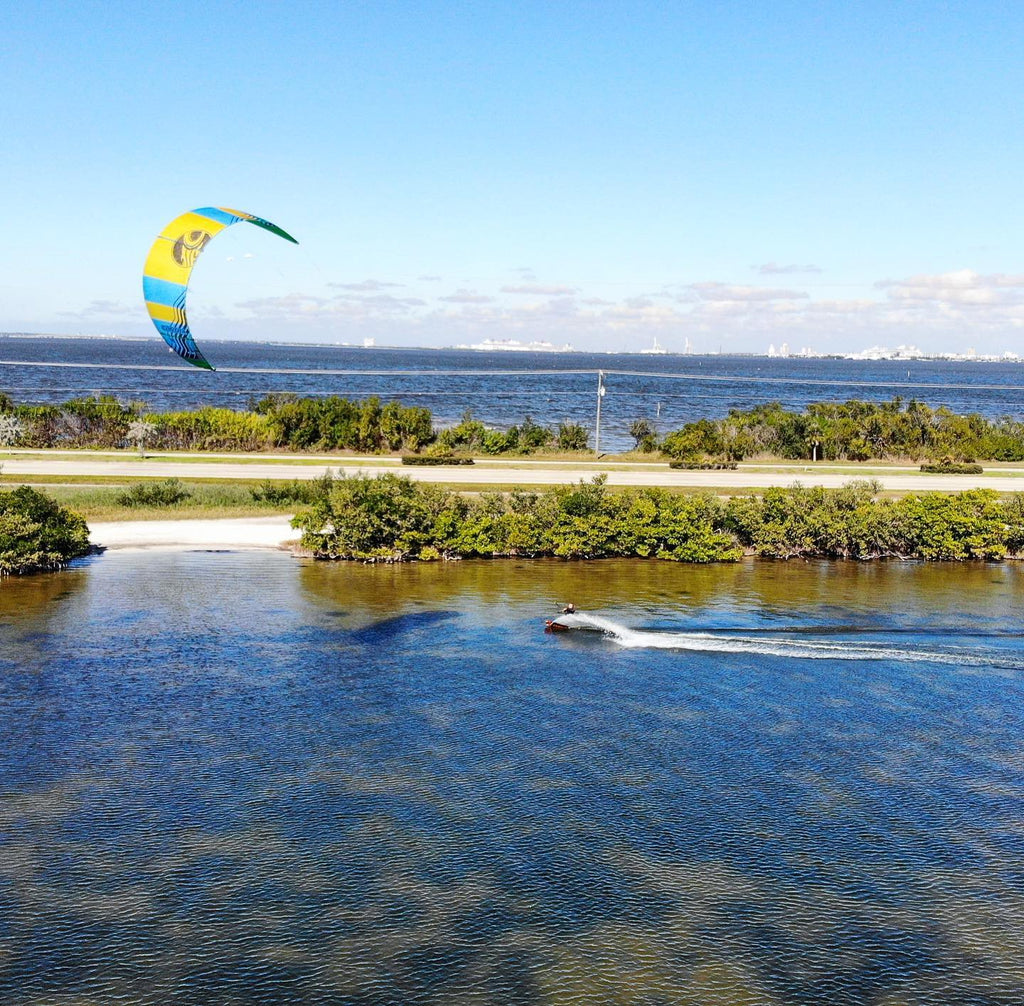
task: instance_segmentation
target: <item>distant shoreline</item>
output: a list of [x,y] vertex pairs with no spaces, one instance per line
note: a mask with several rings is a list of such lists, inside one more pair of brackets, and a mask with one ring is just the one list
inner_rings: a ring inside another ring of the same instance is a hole
[[[536,354],[548,357],[561,355],[580,356],[652,356],[652,349],[585,349],[541,343],[502,345],[500,340],[489,346],[485,344],[465,344],[438,346],[375,344],[371,347],[358,342],[318,342],[205,338],[203,342],[213,345],[241,345],[323,349],[345,349],[371,352],[381,350],[392,352],[468,352],[506,356],[513,352],[517,356]],[[687,359],[759,359],[782,362],[806,360],[841,360],[853,363],[894,363],[903,364],[926,363],[955,364],[988,363],[1024,364],[1024,356],[1007,355],[1008,351],[997,353],[916,353],[902,356],[898,349],[890,355],[884,348],[874,347],[865,350],[816,353],[791,353],[786,355],[747,351],[719,352],[696,352],[659,347],[654,357],[679,357]],[[147,335],[0,332],[0,339],[27,340],[121,341],[135,343],[160,342]],[[880,355],[873,355],[876,349],[881,349]]]

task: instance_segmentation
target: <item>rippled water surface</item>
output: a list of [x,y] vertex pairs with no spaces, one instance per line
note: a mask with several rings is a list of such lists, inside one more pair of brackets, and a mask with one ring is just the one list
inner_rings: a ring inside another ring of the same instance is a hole
[[[123,553],[94,558],[63,574],[0,583],[0,1002],[7,1004],[669,1004],[1018,1004],[1024,1000],[1024,726],[1023,569],[1018,566],[759,564],[698,568],[655,563],[470,563],[380,568],[304,562],[279,554]],[[610,631],[543,634],[543,618],[570,598]]]

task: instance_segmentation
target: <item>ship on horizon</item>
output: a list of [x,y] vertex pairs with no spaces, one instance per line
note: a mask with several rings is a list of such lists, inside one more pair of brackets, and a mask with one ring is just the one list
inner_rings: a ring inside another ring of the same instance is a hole
[[538,341],[524,342],[513,339],[485,339],[482,343],[467,345],[459,345],[454,348],[479,351],[550,352],[575,352],[573,346],[567,343],[559,347],[547,341]]

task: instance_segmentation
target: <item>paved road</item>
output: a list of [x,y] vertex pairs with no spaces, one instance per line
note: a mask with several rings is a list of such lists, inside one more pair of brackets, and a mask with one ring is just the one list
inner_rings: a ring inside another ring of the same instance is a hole
[[[0,466],[5,476],[115,476],[135,479],[176,477],[184,480],[201,478],[246,479],[310,479],[323,475],[324,468],[276,461],[241,463],[227,461],[209,462],[104,458],[97,456],[72,459],[21,459],[17,455],[0,457]],[[797,480],[806,485],[839,487],[855,475],[806,468],[777,472],[754,466],[733,471],[695,471],[673,470],[665,466],[642,470],[606,469],[609,485],[626,486],[699,487],[718,489],[787,485]],[[511,469],[504,466],[400,467],[390,464],[350,466],[331,464],[331,470],[348,474],[401,473],[419,481],[450,484],[543,486],[589,479],[601,468],[590,465],[576,469],[554,469],[544,466]],[[875,476],[885,489],[897,491],[945,490],[954,492],[983,486],[1001,492],[1024,492],[1024,477],[1005,474],[987,474],[979,476],[940,476],[900,471]]]

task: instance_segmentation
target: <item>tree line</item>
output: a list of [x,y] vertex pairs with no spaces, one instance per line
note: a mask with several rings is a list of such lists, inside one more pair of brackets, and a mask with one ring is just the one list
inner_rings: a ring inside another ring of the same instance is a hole
[[435,440],[430,410],[406,406],[394,401],[383,403],[376,396],[358,402],[339,397],[303,398],[291,395],[269,395],[242,410],[213,407],[167,412],[148,412],[142,403],[124,403],[111,396],[74,399],[59,405],[17,405],[0,393],[0,444],[30,447],[117,448],[135,446],[163,450],[218,450],[261,451],[271,449],[306,451],[350,450],[371,453],[405,450],[415,451]]
[[[318,558],[388,561],[510,557],[558,557],[568,559],[627,557],[702,563],[736,561],[746,554],[769,558],[992,560],[1024,557],[1024,494],[1000,498],[993,490],[911,494],[898,499],[879,498],[877,483],[856,480],[837,490],[795,485],[723,500],[712,494],[676,494],[656,487],[609,492],[604,476],[539,492],[484,493],[474,497],[389,474],[375,477],[326,477],[308,485],[310,507],[293,518],[304,548]],[[37,491],[24,486],[0,494],[0,576],[57,568],[90,549],[85,519]],[[169,483],[159,488],[165,495],[181,488]],[[172,502],[147,496],[143,503]],[[141,502],[129,493],[124,505]]]
[[[493,429],[467,411],[457,425],[436,430],[430,409],[372,397],[357,402],[340,397],[306,398],[285,394],[267,396],[243,409],[204,407],[190,411],[148,412],[142,403],[126,403],[110,396],[74,399],[59,405],[19,405],[0,392],[0,446],[92,448],[144,447],[160,450],[191,450],[328,452],[343,449],[367,453],[422,452],[429,454],[526,455],[543,451],[580,452],[588,450],[588,430],[568,420],[552,428],[534,422],[530,417],[506,429]],[[976,413],[964,414],[897,397],[887,401],[816,402],[797,412],[772,401],[746,410],[732,409],[723,419],[702,418],[660,437],[650,421],[638,418],[628,426],[636,450],[682,461],[737,461],[753,457],[860,461],[875,459],[943,460],[956,462],[1024,460],[1024,422],[1007,417],[991,421]]]
[[677,494],[656,487],[609,492],[602,477],[541,492],[484,493],[474,497],[391,474],[337,479],[292,523],[302,531],[302,546],[319,558],[391,561],[510,556],[567,558],[638,557],[700,563],[734,561],[746,554],[779,559],[802,558],[966,560],[1020,557],[1024,552],[1024,497],[1016,495],[1003,499],[991,490],[912,494],[898,499],[878,498],[878,484],[860,480],[834,490],[796,485],[723,500],[713,494]]
[[149,412],[143,403],[121,401],[111,396],[80,398],[53,405],[19,405],[0,392],[0,446],[115,449],[133,446],[158,450],[213,450],[257,452],[272,449],[312,452],[347,450],[369,453],[430,451],[436,453],[528,454],[539,450],[586,451],[587,431],[576,423],[564,422],[552,429],[536,423],[529,417],[505,430],[492,429],[466,412],[458,425],[435,431],[430,409],[372,397],[357,401],[336,396],[308,398],[288,394],[268,395],[243,410],[213,407],[167,412]]
[[808,404],[803,411],[786,410],[778,401],[759,405],[747,410],[731,409],[725,418],[694,421],[667,435],[659,445],[663,452],[676,459],[722,458],[737,461],[756,456],[802,459],[861,461],[871,459],[949,459],[966,463],[977,460],[1024,461],[1024,423],[1006,416],[992,422],[976,413],[958,414],[945,407],[932,408],[922,402],[895,397],[887,402],[868,402],[854,399],[841,403],[821,402]]

